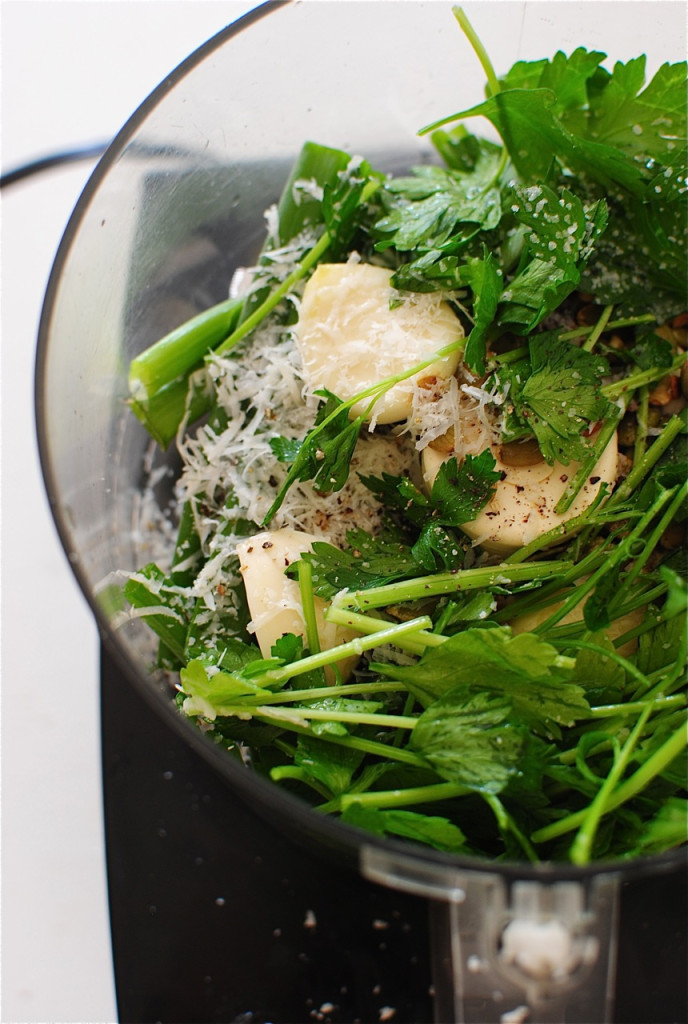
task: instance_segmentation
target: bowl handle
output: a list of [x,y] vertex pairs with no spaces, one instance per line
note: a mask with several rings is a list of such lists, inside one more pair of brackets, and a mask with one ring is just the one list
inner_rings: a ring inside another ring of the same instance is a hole
[[491,870],[454,869],[365,845],[361,852],[361,872],[368,879],[430,900],[431,946],[436,1024],[607,1024],[611,1019],[615,977],[620,876],[611,871],[580,880],[510,878]]

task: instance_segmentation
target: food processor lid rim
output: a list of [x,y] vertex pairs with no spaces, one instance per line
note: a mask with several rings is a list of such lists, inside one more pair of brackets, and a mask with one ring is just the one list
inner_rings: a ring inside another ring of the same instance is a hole
[[225,779],[235,781],[240,789],[252,792],[269,809],[303,827],[304,832],[316,831],[332,845],[358,855],[367,846],[394,853],[402,861],[432,864],[445,871],[490,874],[509,880],[531,880],[540,882],[585,881],[604,873],[624,878],[673,870],[688,858],[685,848],[627,861],[596,861],[583,867],[562,862],[491,861],[465,855],[453,854],[407,841],[367,833],[330,816],[318,815],[302,800],[235,762],[221,746],[210,742],[154,685],[146,685],[135,663],[114,638],[106,616],[96,600],[80,566],[60,503],[49,451],[49,437],[44,416],[45,372],[51,321],[63,269],[93,195],[151,110],[197,65],[226,42],[277,9],[293,6],[297,0],[267,0],[214,35],[189,55],[146,97],[117,133],[98,162],[79,197],[62,236],[48,280],[39,322],[34,375],[34,406],[39,458],[45,490],[60,541],[78,584],[96,620],[103,646],[150,706],[163,715],[173,729]]
[[[44,418],[44,406],[43,399],[45,384],[44,374],[52,316],[64,266],[89,204],[104,179],[148,115],[159,103],[191,70],[227,41],[279,8],[292,5],[296,0],[266,0],[257,7],[243,15],[207,40],[177,65],[149,94],[139,105],[109,143],[81,192],[62,235],[47,282],[39,320],[34,368],[34,410],[39,459],[46,492],[60,538],[69,559],[72,546],[69,542],[69,531],[59,512],[59,504],[48,451],[49,444],[48,433]],[[87,586],[78,570],[78,565],[71,565],[88,602],[92,605]]]
[[91,587],[81,568],[69,524],[61,505],[50,452],[50,439],[45,416],[46,368],[52,319],[64,268],[92,198],[147,116],[159,103],[192,69],[229,40],[279,8],[292,5],[296,0],[267,0],[235,20],[203,43],[176,66],[137,107],[111,141],[98,161],[79,196],[64,230],[49,274],[39,319],[34,366],[34,423],[39,461],[44,489],[59,539],[79,587],[96,619],[101,636],[107,635],[110,627],[91,591]]

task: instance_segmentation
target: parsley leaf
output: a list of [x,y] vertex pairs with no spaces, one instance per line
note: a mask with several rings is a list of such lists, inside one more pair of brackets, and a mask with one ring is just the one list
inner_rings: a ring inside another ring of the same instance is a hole
[[442,778],[465,786],[471,789],[488,793],[500,793],[519,770],[519,764],[525,744],[527,731],[522,724],[515,724],[512,705],[505,697],[486,693],[474,693],[467,698],[463,692],[453,690],[427,708],[412,732],[410,746],[425,757]]
[[527,247],[534,257],[575,277],[575,271],[579,262],[588,258],[592,251],[594,240],[606,228],[606,206],[602,201],[586,204],[569,190],[565,188],[555,190],[543,185],[528,187],[518,186],[513,189],[513,202],[512,209],[518,222],[527,226],[526,242]]
[[321,783],[334,795],[346,792],[350,785],[353,775],[359,766],[364,756],[360,751],[339,745],[329,744],[319,739],[304,735],[299,737],[293,762],[307,774]]
[[513,188],[511,209],[516,219],[525,229],[525,247],[529,258],[502,291],[499,312],[499,323],[521,334],[531,331],[570,294],[579,286],[583,267],[592,254],[595,243],[607,226],[607,208],[604,202],[585,203],[567,189],[555,190],[543,185],[528,188],[518,187]]
[[502,80],[500,91],[475,107],[442,120],[442,124],[478,115],[486,116],[498,130],[521,180],[551,186],[565,179],[578,195],[594,201],[604,197],[610,209],[610,229],[601,239],[582,281],[600,304],[614,304],[627,315],[652,309],[661,320],[685,309],[687,273],[688,197],[685,186],[686,140],[686,61],[662,65],[645,86],[646,57],[615,64],[611,73],[601,66],[606,54],[578,49],[568,58],[560,52],[550,61],[518,62]]
[[[327,600],[343,589],[359,590],[384,585],[406,577],[416,575],[418,571],[418,564],[409,548],[398,542],[372,536],[361,529],[347,531],[348,549],[341,549],[323,541],[313,542],[312,551],[303,553],[300,557],[312,565],[312,583],[315,594]],[[298,562],[294,562],[287,571],[288,575],[296,576],[298,572]]]
[[[621,699],[625,686],[625,672],[618,662],[595,650],[582,648],[577,652],[573,680],[583,688],[590,703],[596,704],[617,702]],[[614,649],[612,641],[602,633],[593,637],[595,644],[608,650],[612,653]]]
[[572,460],[583,460],[590,450],[582,433],[610,412],[611,404],[600,390],[601,377],[609,371],[605,359],[561,340],[555,333],[543,333],[531,337],[529,341],[530,359],[497,370],[497,378],[503,391],[508,383],[508,400],[511,413],[505,437],[508,441],[531,431],[537,438],[543,456],[550,465],[556,460],[566,465]]
[[655,367],[671,367],[673,360],[673,350],[670,342],[653,332],[647,332],[637,337],[634,344],[629,350],[629,354],[640,369],[651,369]]
[[431,520],[425,523],[417,540],[411,549],[412,554],[419,566],[429,572],[440,570],[450,571],[458,568],[463,564],[464,552],[455,535],[440,524]]
[[[223,706],[247,696],[260,696],[270,699],[270,691],[251,681],[249,677],[240,671],[232,672],[221,671],[210,674],[202,660],[193,660],[180,669],[180,679],[183,691],[188,696],[184,708],[186,714],[199,714],[210,720],[223,713]],[[266,662],[261,659],[257,659],[264,670]]]
[[482,228],[488,230],[497,226],[501,217],[501,197],[499,189],[492,184],[498,164],[499,152],[492,150],[468,173],[432,166],[414,167],[412,177],[393,178],[385,184],[382,197],[388,213],[375,223],[375,231],[380,237],[375,249],[382,251],[392,246],[401,252],[426,252],[432,250],[455,252],[463,246]]
[[585,107],[588,101],[588,82],[596,73],[599,65],[606,55],[598,51],[588,51],[580,46],[567,57],[562,51],[557,51],[551,60],[519,61],[500,79],[501,87],[507,89],[526,89],[545,88],[551,90],[554,95],[553,109],[565,120],[568,111],[577,111]]
[[587,135],[622,150],[642,166],[651,160],[668,166],[680,158],[680,145],[685,146],[686,109],[685,83],[686,62],[661,65],[648,85],[643,90],[646,74],[646,57],[642,55],[625,63],[617,62],[611,74],[599,68],[588,92],[589,106],[586,119]]
[[342,815],[342,820],[354,826],[365,829],[378,835],[397,835],[416,842],[422,842],[437,849],[455,853],[465,848],[465,837],[460,829],[446,818],[434,815],[428,815],[408,810],[368,808],[353,802]]
[[441,465],[432,487],[430,495],[430,504],[436,512],[438,521],[445,525],[457,527],[476,518],[494,494],[494,486],[500,479],[501,473],[495,469],[496,462],[490,450],[486,449],[477,456],[467,454],[459,468],[456,457],[450,458]]
[[[559,736],[559,727],[572,725],[587,714],[588,705],[581,687],[570,681],[570,671],[558,667],[556,650],[533,634],[525,633],[513,636],[508,628],[496,627],[483,629],[472,627],[451,637],[439,646],[428,650],[415,665],[393,668],[393,675],[405,683],[423,704],[428,704],[451,692],[456,700],[460,688],[464,694],[485,693],[508,697],[518,715],[536,733],[549,736]],[[384,666],[375,666],[382,672]]]
[[628,850],[626,857],[648,856],[654,853],[661,853],[668,849],[681,846],[688,842],[688,802],[680,797],[669,797],[652,818],[643,822],[641,830],[636,840],[636,845]]
[[373,172],[367,161],[352,158],[346,168],[338,173],[335,180],[326,182],[323,189],[322,214],[330,237],[329,258],[335,260],[344,258],[354,233],[362,221],[365,207],[362,203],[363,191],[370,181],[376,179],[382,181],[384,177]]
[[[389,510],[396,509],[406,521],[421,531],[410,548],[395,538],[374,537],[360,529],[347,531],[348,548],[344,550],[316,540],[311,550],[300,557],[312,565],[314,592],[327,600],[343,589],[360,590],[384,585],[411,576],[440,569],[453,570],[463,563],[463,546],[447,528],[456,527],[474,518],[490,499],[500,474],[494,470],[495,459],[487,449],[478,456],[468,455],[458,469],[456,457],[441,465],[429,497],[406,478],[384,473],[381,478],[361,476],[361,480]],[[295,574],[297,562],[287,572]]]
[[[523,67],[519,87],[513,87],[516,76],[505,80],[506,88],[477,106],[453,116],[457,120],[479,115],[488,118],[498,130],[520,175],[528,181],[553,181],[555,163],[563,170],[579,172],[609,186],[616,184],[636,195],[641,195],[650,175],[647,165],[650,159],[665,164],[681,157],[680,145],[685,143],[685,62],[662,66],[644,91],[645,59],[641,57],[625,65],[617,63],[612,74],[594,66],[594,60],[605,57],[602,53],[584,57],[581,50],[566,64],[557,54],[557,69],[543,62],[528,71],[528,88],[523,88]],[[581,87],[587,76],[585,95]],[[564,81],[569,88],[559,91]]]
[[494,492],[494,485],[500,478],[500,473],[494,470],[496,463],[491,452],[487,449],[477,456],[468,454],[459,468],[456,457],[449,458],[441,466],[428,497],[407,478],[385,474],[380,478],[361,476],[362,482],[386,504],[402,510],[409,521],[422,526],[431,514],[435,523],[447,526],[457,527],[474,519],[489,501]]
[[314,425],[301,442],[279,436],[270,440],[271,449],[278,460],[292,465],[264,521],[264,525],[268,524],[276,513],[290,487],[297,480],[312,480],[315,490],[325,494],[342,488],[348,478],[351,460],[364,420],[364,414],[350,421],[347,406],[335,395],[323,388],[315,393],[325,399],[318,411]]
[[482,257],[468,258],[457,273],[461,283],[469,286],[473,295],[472,317],[473,325],[466,341],[463,358],[466,366],[475,374],[482,375],[485,369],[486,341],[488,331],[494,321],[502,291],[503,273],[493,254],[483,247]]
[[160,657],[163,664],[171,664],[176,667],[184,662],[189,622],[193,612],[193,600],[182,595],[172,579],[166,575],[155,563],[150,563],[128,579],[123,588],[125,598],[133,607],[149,609],[160,606],[161,614],[149,612],[146,616],[147,625],[159,638],[161,642]]

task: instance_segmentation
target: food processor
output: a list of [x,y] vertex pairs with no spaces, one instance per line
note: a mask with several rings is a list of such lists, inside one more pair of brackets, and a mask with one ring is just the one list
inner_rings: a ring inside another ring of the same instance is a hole
[[[127,573],[154,559],[162,539],[150,525],[171,500],[176,461],[174,450],[152,456],[150,439],[127,406],[129,362],[134,355],[197,312],[225,299],[234,270],[254,262],[265,234],[264,212],[276,200],[305,139],[364,155],[379,170],[395,173],[435,158],[419,127],[481,98],[484,76],[445,2],[308,1],[265,3],[207,42],[146,98],[112,143],[91,177],[69,222],[49,281],[39,333],[36,392],[39,443],[46,488],[64,549],[96,618],[102,638],[103,775],[111,919],[119,1015],[123,1021],[376,1021],[555,1022],[676,1021],[686,1019],[686,860],[684,852],[576,869],[565,865],[492,864],[371,835],[317,814],[292,795],[243,768],[175,708],[169,687],[150,673],[152,643],[145,625],[127,614],[121,590]],[[584,44],[624,60],[646,50],[657,62],[683,58],[679,4],[655,4],[650,24],[640,24],[638,3],[474,3],[464,6],[496,69]]]

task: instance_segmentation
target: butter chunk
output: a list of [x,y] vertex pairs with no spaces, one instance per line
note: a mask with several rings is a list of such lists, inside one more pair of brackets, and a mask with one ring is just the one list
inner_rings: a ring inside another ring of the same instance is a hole
[[[306,630],[299,583],[285,575],[285,569],[310,548],[316,536],[287,528],[271,531],[264,531],[237,544],[237,552],[249,609],[252,618],[251,627],[254,632],[263,657],[269,658],[274,644],[282,636],[289,633],[306,638]],[[317,628],[321,650],[328,650],[360,635],[324,619],[326,603],[315,595],[314,602]],[[343,677],[349,675],[358,659],[350,658],[338,664]]]
[[[551,529],[579,515],[593,503],[603,482],[607,483],[610,491],[617,478],[618,448],[615,433],[573,503],[564,514],[555,513],[555,508],[580,464],[572,462],[567,466],[555,461],[551,466],[543,460],[528,466],[507,465],[500,460],[498,446],[491,449],[496,461],[495,470],[504,474],[495,487],[494,495],[479,515],[461,528],[469,537],[490,553],[506,555],[538,538]],[[452,455],[428,448],[423,451],[422,464],[424,484],[430,489],[442,463]]]
[[[308,387],[312,390],[325,388],[347,401],[378,382],[409,370],[444,347],[463,338],[462,325],[447,302],[436,294],[397,292],[390,283],[392,270],[363,263],[319,264],[306,285],[295,332]],[[369,418],[381,425],[406,420],[412,409],[413,379],[452,376],[460,362],[461,352],[456,351],[434,361],[413,378],[397,383],[377,401]],[[351,418],[364,414],[368,403],[363,401],[353,406]]]

